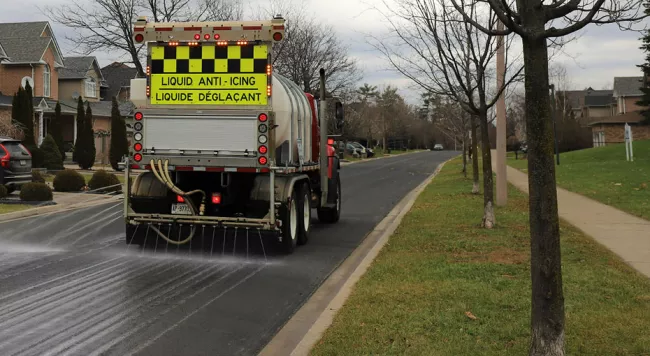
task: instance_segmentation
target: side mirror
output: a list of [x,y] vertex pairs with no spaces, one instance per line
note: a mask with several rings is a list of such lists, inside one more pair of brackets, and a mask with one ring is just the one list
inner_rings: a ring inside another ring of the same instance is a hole
[[337,129],[342,129],[344,125],[344,110],[343,105],[342,103],[337,101],[335,104],[335,111],[336,125]]

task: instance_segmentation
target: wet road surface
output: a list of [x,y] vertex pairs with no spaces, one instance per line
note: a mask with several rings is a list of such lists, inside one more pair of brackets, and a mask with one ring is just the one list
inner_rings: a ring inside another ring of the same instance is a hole
[[450,152],[425,152],[410,155],[354,164],[342,168],[343,210],[341,222],[328,226],[314,224],[308,245],[299,247],[293,255],[281,256],[260,248],[259,236],[251,231],[248,239],[240,231],[235,251],[231,242],[224,246],[223,240],[202,240],[200,251],[156,246],[147,250],[125,244],[121,204],[107,204],[87,209],[38,217],[0,224],[0,355],[256,355],[328,276],[405,195],[430,175],[438,164],[454,155]]

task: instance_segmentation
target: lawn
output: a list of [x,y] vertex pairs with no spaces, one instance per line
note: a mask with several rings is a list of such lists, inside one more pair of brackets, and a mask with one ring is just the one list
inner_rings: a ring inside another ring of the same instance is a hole
[[[511,187],[508,206],[497,210],[498,227],[490,231],[478,227],[482,214],[482,197],[469,194],[472,182],[459,174],[461,162],[458,158],[448,164],[420,196],[414,206],[363,278],[359,281],[350,297],[312,353],[318,355],[526,355],[530,336],[530,306],[529,235],[526,196]],[[566,339],[568,355],[647,355],[650,348],[650,281],[627,266],[611,253],[567,224],[561,226],[566,318]]]
[[11,204],[0,204],[0,214],[3,214],[16,212],[28,209],[34,207],[32,206],[27,205]]
[[[560,157],[560,166],[557,166],[557,184],[561,187],[588,197],[640,217],[650,220],[650,140],[634,142],[634,162],[626,162],[625,146],[621,144],[564,153]],[[508,164],[525,172],[527,171],[527,161],[510,159]]]
[[[89,182],[92,177],[92,174],[83,172],[80,172],[81,174],[84,178],[87,184]],[[121,183],[125,183],[124,173],[122,172],[117,172],[119,173],[114,173],[118,178]],[[49,174],[45,176],[45,180],[48,182],[53,182],[54,178],[54,176],[55,175]]]

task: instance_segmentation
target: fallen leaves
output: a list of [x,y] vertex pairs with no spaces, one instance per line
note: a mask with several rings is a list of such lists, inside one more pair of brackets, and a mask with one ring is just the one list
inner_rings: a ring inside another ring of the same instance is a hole
[[469,311],[467,311],[466,313],[465,311],[465,315],[470,319],[472,320],[476,320],[479,319],[475,316]]

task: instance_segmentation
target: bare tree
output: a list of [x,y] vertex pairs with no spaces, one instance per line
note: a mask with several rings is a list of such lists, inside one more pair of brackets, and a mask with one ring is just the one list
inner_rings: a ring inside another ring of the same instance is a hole
[[356,85],[362,77],[356,62],[349,54],[349,49],[334,28],[307,14],[304,10],[304,5],[298,2],[283,0],[271,0],[259,5],[251,10],[253,18],[258,19],[280,14],[286,19],[285,32],[285,39],[273,48],[273,62],[274,70],[287,77],[302,88],[305,92],[314,93],[318,90],[319,72],[320,68],[324,68],[326,72],[327,88],[328,94],[337,95],[345,91],[354,91]]
[[627,30],[647,16],[643,12],[643,0],[561,0],[545,3],[541,0],[488,0],[479,2],[487,3],[505,26],[504,30],[489,28],[478,22],[472,16],[475,4],[480,1],[451,0],[454,6],[467,22],[486,34],[506,36],[515,33],[521,38],[523,45],[525,72],[526,124],[527,130],[529,186],[529,208],[531,239],[532,321],[530,356],[543,355],[547,356],[564,355],[565,321],[561,266],[560,239],[555,170],[553,155],[553,131],[549,93],[549,71],[548,42],[574,33],[590,24],[603,24],[614,23]]
[[133,25],[139,16],[149,16],[154,22],[185,21],[212,21],[236,19],[242,17],[242,9],[241,0],[95,0],[89,4],[71,0],[70,3],[62,6],[46,6],[43,12],[53,21],[75,30],[74,35],[66,36],[67,40],[75,44],[76,53],[87,55],[97,51],[104,51],[124,56],[128,59],[124,62],[134,64],[140,76],[144,76],[142,49],[143,45],[135,43],[133,39]]
[[[519,78],[522,66],[512,59],[510,51],[506,51],[506,71],[503,75],[503,87],[497,88],[492,85],[496,80],[496,70],[492,64],[497,52],[497,36],[486,35],[463,21],[463,17],[446,4],[444,0],[399,0],[394,8],[386,4],[390,14],[385,16],[391,27],[391,33],[396,41],[391,42],[385,38],[375,38],[374,45],[385,55],[396,70],[412,80],[427,91],[457,101],[465,111],[477,117],[480,127],[482,150],[484,193],[484,206],[483,227],[492,228],[495,223],[493,178],[488,128],[489,116],[499,97],[510,84]],[[478,4],[471,9],[471,17],[475,22],[484,24],[485,28],[496,28],[498,16],[492,11],[483,11]],[[508,39],[504,45],[508,49],[513,39]]]
[[9,137],[16,139],[23,140],[24,136],[24,132],[23,132],[22,128],[13,123],[11,119],[7,120],[0,119],[0,136],[4,136]]

